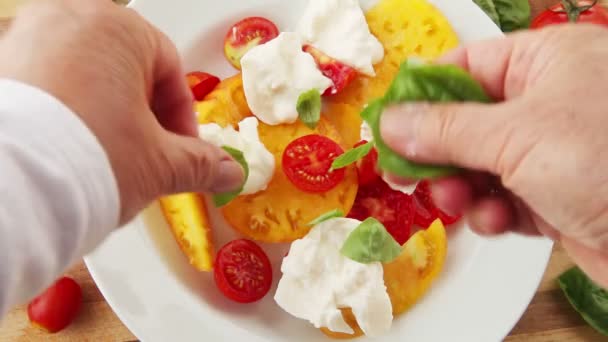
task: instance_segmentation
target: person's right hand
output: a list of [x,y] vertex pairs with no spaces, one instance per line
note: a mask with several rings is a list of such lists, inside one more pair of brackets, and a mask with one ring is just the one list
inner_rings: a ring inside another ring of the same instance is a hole
[[[440,63],[454,63],[467,69],[499,103],[490,105],[473,103],[432,105],[409,104],[389,109],[381,119],[382,135],[390,147],[410,159],[422,162],[458,165],[478,172],[436,181],[433,186],[433,193],[440,206],[453,212],[465,210],[473,229],[482,234],[495,234],[510,231],[532,234],[542,233],[561,242],[575,262],[599,284],[608,287],[608,29],[577,24],[519,33],[504,38],[475,43],[459,49],[442,58]],[[497,176],[499,182],[493,182],[488,175]]]

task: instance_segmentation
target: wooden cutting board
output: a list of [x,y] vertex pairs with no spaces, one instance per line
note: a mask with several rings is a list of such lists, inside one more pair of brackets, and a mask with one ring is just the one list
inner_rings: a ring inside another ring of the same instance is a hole
[[[556,244],[544,277],[531,303],[519,322],[505,341],[510,342],[595,342],[608,341],[608,338],[601,335],[588,326],[571,307],[556,284],[556,277],[573,265],[563,248]],[[31,342],[35,341],[64,342],[102,341],[129,342],[137,341],[136,337],[125,327],[109,307],[90,276],[85,266],[81,263],[72,268],[67,274],[80,283],[83,289],[84,302],[81,313],[72,325],[62,332],[52,335],[47,334],[31,326],[28,321],[25,306],[18,307],[11,311],[0,323],[0,341]],[[18,4],[29,0],[0,0],[0,18],[10,16]],[[535,14],[558,0],[531,0],[533,12]],[[4,21],[0,19],[0,32]],[[482,320],[478,325],[484,325]]]

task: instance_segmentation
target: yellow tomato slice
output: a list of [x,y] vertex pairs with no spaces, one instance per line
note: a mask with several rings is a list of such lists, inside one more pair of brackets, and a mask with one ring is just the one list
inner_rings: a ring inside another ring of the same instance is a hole
[[342,148],[346,151],[352,148],[356,143],[360,141],[360,135],[362,120],[359,108],[350,104],[329,102],[324,109],[324,115],[336,128],[342,138]]
[[[404,244],[402,252],[396,259],[389,263],[383,264],[384,274],[384,280],[392,306],[394,316],[404,313],[424,296],[443,268],[447,251],[447,238],[445,228],[438,218],[431,225],[428,229],[418,231]],[[345,320],[356,333],[348,334],[332,332],[326,328],[321,328],[322,332],[331,338],[342,339],[353,338],[361,335],[362,333],[350,309],[342,309],[342,314]]]
[[445,229],[440,220],[435,220],[428,229],[418,231],[403,245],[403,251],[399,257],[390,263],[384,265],[384,280],[393,308],[393,314],[397,315],[406,311],[412,306],[427,292],[431,285],[443,268],[447,251],[447,239]]
[[260,123],[258,129],[260,139],[269,151],[275,156],[275,169],[273,178],[268,185],[267,189],[251,195],[240,196],[222,208],[223,215],[230,224],[239,232],[252,239],[265,242],[289,242],[302,237],[312,228],[306,224],[323,214],[336,208],[347,214],[353,205],[358,187],[356,170],[354,165],[347,167],[345,177],[337,186],[324,193],[311,193],[300,190],[288,179],[282,169],[282,155],[287,145],[297,138],[311,134],[317,134],[325,136],[341,144],[340,134],[331,123],[322,117],[314,130],[298,121],[292,124],[276,125],[272,126]]
[[320,330],[327,336],[336,339],[350,339],[365,335],[359,326],[351,309],[349,308],[344,309],[340,309],[344,320],[351,328],[354,332],[351,334],[336,332],[332,331],[327,328],[321,328]]
[[244,93],[241,74],[238,74],[221,81],[212,92],[207,95],[204,100],[195,104],[195,110],[197,113],[197,119],[200,124],[216,123],[223,127],[230,125],[235,126],[243,119],[251,115]]
[[400,65],[405,59],[411,56],[416,56],[426,60],[432,60],[441,56],[458,45],[458,37],[448,21],[439,10],[426,0],[381,0],[365,14],[370,30],[382,44],[385,51],[385,55],[382,61],[375,65],[376,77],[370,77],[359,75],[341,92],[329,98],[329,102],[348,103],[360,109],[372,99],[383,96],[396,75]]
[[214,249],[211,228],[208,217],[206,205],[204,199],[201,195],[194,193],[184,193],[164,197],[159,200],[162,211],[180,248],[193,266],[201,271],[210,271],[213,267],[213,259]]

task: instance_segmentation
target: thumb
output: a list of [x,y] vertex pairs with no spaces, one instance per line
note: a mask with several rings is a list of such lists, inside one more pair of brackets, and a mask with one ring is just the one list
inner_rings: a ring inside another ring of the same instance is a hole
[[220,148],[198,138],[169,134],[169,141],[164,152],[167,167],[162,171],[163,187],[161,191],[165,194],[169,194],[185,192],[208,192],[217,193],[231,191],[237,189],[244,181],[244,172],[240,164],[235,161],[227,152]]
[[511,135],[512,117],[516,110],[510,101],[497,104],[460,103],[441,104],[413,103],[391,107],[387,109],[381,118],[381,134],[385,143],[397,153],[413,161],[424,163],[444,165],[452,165],[499,174],[499,158],[508,158],[508,151],[504,151]]

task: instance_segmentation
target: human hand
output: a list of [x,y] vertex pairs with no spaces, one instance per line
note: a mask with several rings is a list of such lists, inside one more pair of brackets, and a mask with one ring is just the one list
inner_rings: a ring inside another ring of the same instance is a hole
[[220,192],[232,190],[241,184],[243,175],[241,167],[224,151],[197,138],[197,126],[192,107],[192,98],[175,48],[170,40],[133,11],[104,0],[57,0],[41,2],[34,2],[19,12],[10,29],[0,42],[0,77],[12,78],[41,88],[58,98],[75,112],[97,137],[109,157],[119,189],[121,201],[121,223],[126,222],[151,201],[162,195],[187,191],[205,191]]
[[601,285],[608,286],[608,154],[608,97],[605,90],[608,83],[608,29],[579,24],[575,26],[570,25],[514,34],[505,38],[475,43],[451,52],[438,62],[458,64],[468,70],[499,103],[495,104],[407,104],[389,109],[382,117],[381,126],[383,138],[390,147],[409,159],[421,162],[458,165],[472,171],[460,176],[437,180],[433,186],[433,194],[438,204],[449,211],[467,213],[471,228],[482,234],[496,234],[512,231],[528,234],[543,234],[560,241],[576,263]]

